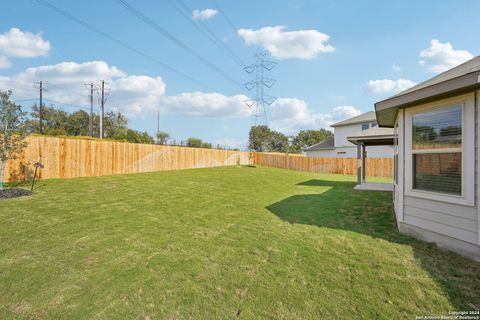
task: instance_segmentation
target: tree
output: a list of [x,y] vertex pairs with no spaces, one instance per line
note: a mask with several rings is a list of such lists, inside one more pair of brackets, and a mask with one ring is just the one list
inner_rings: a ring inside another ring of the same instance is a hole
[[27,133],[26,121],[25,117],[27,113],[22,111],[21,106],[16,104],[10,100],[11,95],[11,91],[4,92],[0,90],[0,101],[1,99],[0,113],[0,190],[3,190],[3,183],[4,171],[6,163],[9,159],[15,159],[21,151],[25,148],[27,144],[25,140]]
[[251,128],[249,135],[249,149],[253,151],[262,152],[286,152],[289,144],[288,137],[282,133],[270,129],[265,125],[259,125]]
[[[79,111],[76,111],[72,113],[68,116],[67,125],[68,123],[67,128],[66,130],[68,135],[77,136],[88,136],[89,117],[88,113],[82,110]],[[48,130],[47,133],[48,135]]]
[[112,139],[116,139],[121,136],[125,135],[128,128],[127,126],[128,122],[127,118],[119,112],[110,111],[110,112],[105,113],[104,118],[104,130],[105,136]]
[[187,143],[186,141],[188,147],[201,148],[203,146],[204,142],[199,138],[191,137],[187,139]]
[[255,126],[250,129],[249,136],[249,149],[253,151],[261,152],[268,151],[270,135],[271,135],[271,130],[265,125],[258,125],[260,126]]
[[[44,132],[48,135],[69,135],[69,126],[71,122],[69,122],[69,114],[62,110],[57,109],[53,106],[44,106],[43,111],[43,124]],[[27,121],[28,131],[32,133],[40,133],[39,126],[39,108],[37,104],[33,104],[31,114],[32,120]]]
[[141,143],[152,144],[154,143],[154,139],[145,131],[146,132],[141,132],[136,130],[130,129],[126,129],[125,132],[115,137],[116,140],[121,140],[134,143]]
[[159,132],[156,134],[157,144],[163,145],[167,144],[168,140],[170,137],[170,135],[168,133],[164,132]]
[[211,143],[203,142],[202,143],[201,147],[203,148],[210,149],[212,148],[212,144]]
[[293,139],[291,148],[288,150],[291,152],[300,152],[307,147],[320,142],[333,138],[333,133],[330,131],[322,128],[318,130],[301,130]]
[[282,133],[275,131],[271,130],[270,136],[268,144],[268,151],[271,152],[286,152],[289,146],[289,141],[287,136]]

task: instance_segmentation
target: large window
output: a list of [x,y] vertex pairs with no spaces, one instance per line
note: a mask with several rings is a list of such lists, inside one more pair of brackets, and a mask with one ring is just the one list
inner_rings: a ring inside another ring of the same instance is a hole
[[436,109],[424,112],[417,112],[412,115],[412,173],[413,177],[412,189],[457,195],[462,195],[462,115],[463,105],[455,105],[453,106]]

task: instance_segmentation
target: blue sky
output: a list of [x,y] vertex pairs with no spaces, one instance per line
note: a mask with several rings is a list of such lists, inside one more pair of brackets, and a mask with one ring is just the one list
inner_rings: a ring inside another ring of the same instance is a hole
[[[253,52],[266,50],[277,65],[270,75],[278,81],[268,92],[279,100],[267,109],[270,127],[291,135],[299,130],[328,127],[332,122],[373,109],[373,103],[458,64],[480,53],[480,43],[478,39],[480,1],[322,1],[304,0],[284,1],[182,0],[191,11],[212,9],[198,14],[206,20],[194,20],[190,11],[188,21],[172,6],[178,0],[150,1],[127,1],[133,6],[233,79],[236,83],[230,81],[193,55],[159,33],[130,13],[115,0],[89,2],[48,0],[52,4],[70,13],[148,55],[204,83],[206,87],[191,81],[81,26],[32,0],[4,1],[0,15],[0,90],[12,89],[16,100],[32,99],[39,96],[32,83],[39,80],[47,81],[46,99],[88,107],[87,91],[83,83],[107,79],[111,89],[105,110],[118,109],[127,114],[132,127],[155,134],[156,128],[156,109],[161,109],[160,127],[178,141],[193,136],[212,142],[233,147],[245,145],[251,120],[250,111],[242,102],[247,92],[237,85],[249,81],[250,77],[235,62],[194,27],[191,22],[205,24],[246,64],[253,63]],[[235,31],[218,11],[217,4],[235,25]],[[64,104],[64,110],[74,111],[73,107]],[[28,108],[31,101],[22,103]]]

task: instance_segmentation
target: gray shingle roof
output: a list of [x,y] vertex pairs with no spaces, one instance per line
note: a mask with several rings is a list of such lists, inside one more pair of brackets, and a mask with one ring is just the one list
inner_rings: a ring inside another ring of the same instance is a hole
[[393,145],[395,134],[393,128],[374,127],[363,131],[358,132],[347,137],[347,140],[354,144],[371,145]]
[[348,119],[332,124],[331,127],[336,127],[361,123],[368,122],[372,122],[376,121],[376,116],[374,111],[370,111]]
[[331,138],[318,143],[308,147],[303,150],[306,151],[311,151],[326,150],[330,150],[335,149],[334,146],[334,138]]
[[413,92],[445,81],[473,72],[480,70],[480,55],[474,58],[457,66],[442,73],[419,84],[401,92],[391,97],[392,98]]
[[393,136],[394,134],[394,130],[395,129],[391,128],[374,127],[369,129],[358,132],[347,137],[347,139],[356,138],[371,138],[387,136]]
[[478,56],[417,85],[387,99],[375,103],[375,107],[377,120],[380,126],[389,127],[393,127],[394,125],[398,109],[409,107],[438,100],[457,95],[474,91],[480,89],[480,56]]

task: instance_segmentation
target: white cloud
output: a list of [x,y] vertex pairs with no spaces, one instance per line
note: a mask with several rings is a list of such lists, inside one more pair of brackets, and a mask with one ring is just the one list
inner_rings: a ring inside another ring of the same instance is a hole
[[400,66],[394,63],[392,66],[392,70],[395,72],[400,72],[402,69]]
[[12,65],[9,58],[33,58],[48,55],[50,50],[50,43],[42,38],[41,33],[35,34],[28,32],[24,32],[17,28],[11,28],[10,30],[0,35],[0,68],[8,68]]
[[225,138],[223,139],[219,139],[214,141],[214,145],[216,146],[217,144],[221,146],[231,148],[246,149],[248,144],[248,140],[246,139],[235,139]]
[[[89,103],[88,97],[89,91],[84,85],[93,81],[98,85],[100,79],[105,80],[109,91],[106,108],[118,110],[129,116],[138,115],[144,115],[156,111],[158,106],[167,112],[177,113],[190,116],[231,118],[236,117],[248,117],[252,111],[242,102],[248,98],[243,95],[226,96],[218,93],[188,92],[170,96],[165,94],[166,86],[161,77],[153,77],[142,75],[128,75],[114,66],[109,66],[105,61],[92,61],[82,63],[68,62],[31,68],[10,77],[0,77],[0,90],[12,89],[15,99],[30,99],[38,97],[38,90],[32,87],[33,82],[44,81],[47,90],[44,95],[47,105],[50,100],[87,107]],[[97,98],[94,106],[98,108]]]
[[202,10],[195,10],[192,12],[192,16],[193,20],[207,20],[213,17],[218,14],[218,11],[214,9],[206,9]]
[[416,83],[410,80],[404,79],[393,80],[387,79],[382,79],[380,80],[371,80],[367,83],[367,87],[369,92],[375,94],[398,93],[416,85]]
[[[109,93],[105,110],[118,110],[130,117],[135,116],[142,116],[147,117],[155,113],[159,107],[165,112],[180,114],[197,117],[207,117],[247,119],[252,115],[252,110],[243,103],[248,98],[242,94],[229,96],[218,93],[192,92],[185,92],[174,95],[166,95],[166,85],[161,77],[154,77],[143,75],[129,75],[121,70],[102,61],[92,61],[83,63],[69,62],[30,68],[12,76],[0,76],[0,90],[13,89],[14,100],[36,99],[39,91],[31,85],[40,80],[45,81],[47,90],[44,95],[45,101],[48,105],[51,100],[87,107],[89,103],[88,95],[90,90],[84,85],[94,81],[97,85],[99,79],[103,79],[108,83]],[[332,123],[359,114],[359,110],[351,106],[341,106],[333,108],[329,113],[316,112],[309,107],[306,101],[295,98],[279,98],[267,111],[272,128],[288,134],[304,129],[327,128]],[[244,141],[222,141],[218,140],[217,143],[234,147],[244,147]],[[95,109],[98,110],[98,100],[95,98]],[[70,111],[74,110],[65,106],[66,110]]]
[[10,68],[12,65],[12,64],[8,58],[4,56],[0,56],[0,69]]
[[[47,90],[44,94],[47,105],[50,100],[82,106],[87,106],[89,102],[88,98],[89,90],[83,85],[93,82],[98,85],[100,79],[106,81],[110,92],[107,102],[107,108],[116,108],[130,115],[140,113],[143,109],[154,110],[158,104],[159,99],[165,92],[165,84],[160,77],[155,78],[144,76],[127,75],[115,66],[109,66],[105,61],[91,61],[83,63],[65,62],[57,64],[29,68],[13,76],[0,78],[0,90],[13,89],[14,99],[29,99],[37,97],[38,91],[32,86],[34,82],[43,81]],[[97,107],[97,98],[94,103]]]
[[172,96],[166,96],[161,99],[160,105],[168,111],[179,113],[191,116],[218,117],[226,118],[243,117],[251,115],[251,110],[245,105],[244,101],[248,99],[245,95],[226,96],[219,93],[187,92]]
[[361,111],[357,109],[353,106],[338,106],[334,108],[333,111],[336,116],[341,117],[349,118],[357,116],[361,114]]
[[321,53],[331,52],[336,49],[327,43],[330,37],[327,35],[316,30],[285,31],[286,26],[277,26],[273,27],[265,27],[257,30],[249,29],[239,29],[237,32],[240,37],[243,38],[247,45],[262,45],[264,49],[268,50],[273,57],[279,59],[312,59]]
[[333,108],[332,113],[322,113],[316,112],[309,107],[306,101],[295,98],[280,98],[272,104],[270,115],[270,122],[272,129],[280,131],[286,134],[292,134],[303,129],[313,129],[328,128],[332,123],[361,114],[361,112],[353,106],[341,106]]
[[421,59],[419,61],[419,65],[423,66],[429,71],[435,73],[440,73],[452,68],[464,62],[473,58],[473,55],[469,52],[465,50],[455,50],[449,42],[445,43],[441,43],[438,39],[433,39],[430,43],[430,47],[421,51],[419,55]]

